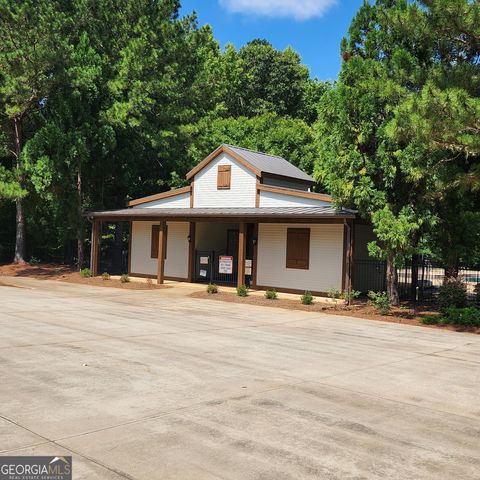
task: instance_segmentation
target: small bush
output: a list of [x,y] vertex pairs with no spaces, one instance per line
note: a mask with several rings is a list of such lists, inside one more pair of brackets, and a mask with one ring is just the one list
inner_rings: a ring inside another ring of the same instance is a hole
[[387,292],[379,292],[369,291],[368,295],[369,299],[369,304],[375,308],[378,312],[384,315],[389,312],[390,308],[390,301]]
[[110,280],[110,274],[107,272],[103,272],[101,276],[103,280]]
[[475,302],[477,306],[480,306],[480,283],[479,283],[474,287],[475,297]]
[[340,298],[341,294],[339,290],[336,288],[333,287],[329,289],[327,293],[328,297],[332,299],[333,300]]
[[29,261],[29,264],[32,265],[37,265],[41,263],[41,260],[33,256],[32,256]]
[[438,305],[440,310],[445,313],[449,307],[456,307],[458,308],[465,307],[467,302],[467,291],[465,283],[456,278],[452,278],[446,279],[445,283],[439,288],[438,297]]
[[238,287],[237,288],[237,295],[241,297],[246,297],[248,294],[248,287],[247,289],[246,285],[242,285]]
[[301,303],[305,305],[309,305],[313,304],[314,297],[310,291],[305,291],[305,292],[301,297]]
[[267,290],[265,293],[265,298],[269,299],[274,300],[278,298],[278,295],[276,291],[274,290]]
[[128,283],[130,282],[130,278],[129,278],[128,274],[122,274],[120,278],[120,282],[123,283]]
[[80,269],[80,274],[82,278],[88,278],[92,276],[92,273],[90,269],[89,268],[85,268],[81,270]]
[[210,294],[214,294],[218,293],[219,290],[217,285],[215,284],[208,284],[206,292]]
[[428,316],[421,319],[422,323],[429,324],[449,325],[471,327],[480,327],[480,309],[473,307],[461,308],[453,307],[449,307],[443,316]]
[[346,304],[350,303],[352,300],[359,297],[361,293],[360,291],[352,290],[349,292],[348,290],[344,290],[340,295],[340,298],[344,300]]

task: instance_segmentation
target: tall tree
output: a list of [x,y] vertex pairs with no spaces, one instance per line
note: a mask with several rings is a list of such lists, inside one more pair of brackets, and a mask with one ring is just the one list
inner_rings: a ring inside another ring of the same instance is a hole
[[[41,109],[47,100],[52,83],[57,77],[57,69],[61,56],[62,39],[61,32],[64,27],[64,17],[57,2],[47,0],[18,2],[13,0],[0,0],[0,7],[0,90],[0,114],[3,118],[4,133],[10,137],[10,150],[13,161],[13,169],[22,189],[25,183],[22,161],[22,152],[25,141],[30,132],[27,123],[35,121],[31,118]],[[25,216],[23,194],[16,197],[16,236],[14,262],[19,263],[25,262],[26,250]]]

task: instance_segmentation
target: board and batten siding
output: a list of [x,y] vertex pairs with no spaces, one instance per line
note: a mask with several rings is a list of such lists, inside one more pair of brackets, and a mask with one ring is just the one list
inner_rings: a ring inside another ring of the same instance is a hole
[[[331,288],[342,289],[343,236],[343,225],[339,224],[271,224],[259,224],[258,233],[257,284],[261,286],[326,292]],[[309,270],[286,268],[286,245],[288,228],[310,228]]]
[[[237,207],[255,207],[256,187],[256,175],[248,169],[223,152],[194,176],[194,188],[193,192],[194,204],[194,208]],[[231,165],[231,178],[230,189],[217,190],[217,167],[220,165]]]
[[132,208],[190,208],[190,194],[189,192],[177,195],[140,204]]
[[320,200],[319,200],[277,193],[264,191],[260,191],[260,207],[284,207],[307,206],[330,206],[332,203]]
[[[189,222],[167,222],[168,229],[167,248],[164,273],[165,277],[169,277],[185,279],[188,277],[188,257],[189,245],[188,241],[189,229]],[[151,275],[156,276],[157,272],[157,258],[150,258],[151,252],[151,237],[152,225],[159,222],[136,221],[132,222],[131,244],[131,274]]]

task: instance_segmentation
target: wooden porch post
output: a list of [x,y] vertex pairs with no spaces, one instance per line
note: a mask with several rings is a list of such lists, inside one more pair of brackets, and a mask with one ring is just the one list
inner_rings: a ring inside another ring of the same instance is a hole
[[238,268],[237,283],[237,287],[239,287],[245,283],[245,270],[246,248],[246,223],[243,222],[239,224],[239,239],[238,262]]
[[92,276],[98,276],[98,266],[99,246],[100,240],[101,222],[97,219],[93,219],[92,226],[91,250],[90,265]]
[[258,251],[258,223],[254,223],[253,238],[253,249],[252,270],[252,287],[256,288],[257,280],[257,273]]
[[190,222],[189,227],[189,236],[188,271],[188,282],[192,283],[194,278],[195,258],[195,230],[196,226],[195,222]]
[[157,284],[164,284],[164,268],[165,262],[166,232],[166,221],[160,221],[159,236],[158,246],[157,265]]

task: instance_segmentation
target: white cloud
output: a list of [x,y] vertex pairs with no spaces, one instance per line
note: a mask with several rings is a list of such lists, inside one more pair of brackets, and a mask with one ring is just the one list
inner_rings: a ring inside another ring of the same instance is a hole
[[244,13],[270,17],[292,17],[297,20],[306,20],[315,17],[320,17],[332,6],[338,1],[336,0],[219,0],[220,4],[229,11],[233,13]]

